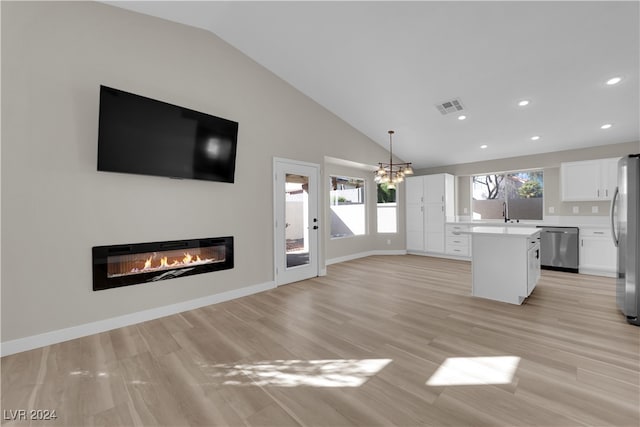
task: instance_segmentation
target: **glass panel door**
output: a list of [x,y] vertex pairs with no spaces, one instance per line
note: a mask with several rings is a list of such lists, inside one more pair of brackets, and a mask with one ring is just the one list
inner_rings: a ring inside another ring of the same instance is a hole
[[287,173],[285,184],[285,211],[286,267],[290,268],[304,265],[309,263],[309,195],[308,191],[309,185],[309,176]]
[[311,164],[281,159],[274,159],[274,186],[275,218],[274,239],[275,261],[275,283],[280,285],[318,276],[318,231],[320,227],[318,212],[318,188],[319,166]]

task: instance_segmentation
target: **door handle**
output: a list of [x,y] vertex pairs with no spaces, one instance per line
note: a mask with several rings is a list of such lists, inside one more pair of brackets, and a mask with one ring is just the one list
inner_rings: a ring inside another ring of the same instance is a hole
[[619,242],[619,238],[616,234],[615,227],[616,218],[614,217],[616,201],[618,197],[619,193],[619,189],[617,186],[614,191],[614,194],[611,203],[610,208],[611,234],[615,247],[618,247]]
[[317,230],[319,227],[316,225],[314,225],[313,228],[315,230]]

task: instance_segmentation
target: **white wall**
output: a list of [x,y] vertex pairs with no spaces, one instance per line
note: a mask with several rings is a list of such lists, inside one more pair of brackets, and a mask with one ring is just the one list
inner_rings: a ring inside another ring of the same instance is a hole
[[[93,2],[2,2],[2,342],[216,294],[273,280],[272,160],[274,156],[324,164],[325,155],[373,165],[388,152],[211,33]],[[235,184],[96,172],[99,88],[100,83],[240,122]],[[235,269],[142,285],[92,292],[91,246],[228,235],[235,236]],[[326,257],[341,256],[381,247],[377,238],[369,236],[362,246],[332,241]]]

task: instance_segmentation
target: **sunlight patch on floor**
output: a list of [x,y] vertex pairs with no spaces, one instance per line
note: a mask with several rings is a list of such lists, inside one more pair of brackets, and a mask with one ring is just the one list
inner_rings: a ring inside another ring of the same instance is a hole
[[217,377],[225,385],[247,385],[289,387],[303,386],[322,387],[358,387],[365,383],[369,378],[382,370],[386,365],[390,363],[392,359],[332,359],[328,360],[278,360],[239,364],[226,364],[210,365],[206,366],[209,377]]
[[514,374],[520,361],[520,357],[512,356],[496,356],[492,357],[467,357],[447,358],[425,384],[432,386],[475,385],[502,384],[508,384],[512,382]]
[[105,378],[109,377],[109,373],[101,371],[96,372],[85,370],[76,370],[74,371],[70,371],[68,375],[70,376],[87,377],[93,378],[96,377]]

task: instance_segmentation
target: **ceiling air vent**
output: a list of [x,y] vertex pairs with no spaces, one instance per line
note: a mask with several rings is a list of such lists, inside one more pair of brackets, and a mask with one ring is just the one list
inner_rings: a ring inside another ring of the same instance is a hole
[[436,108],[444,115],[451,113],[455,113],[463,110],[464,109],[461,101],[458,97],[454,99],[450,100],[437,104],[436,103]]

